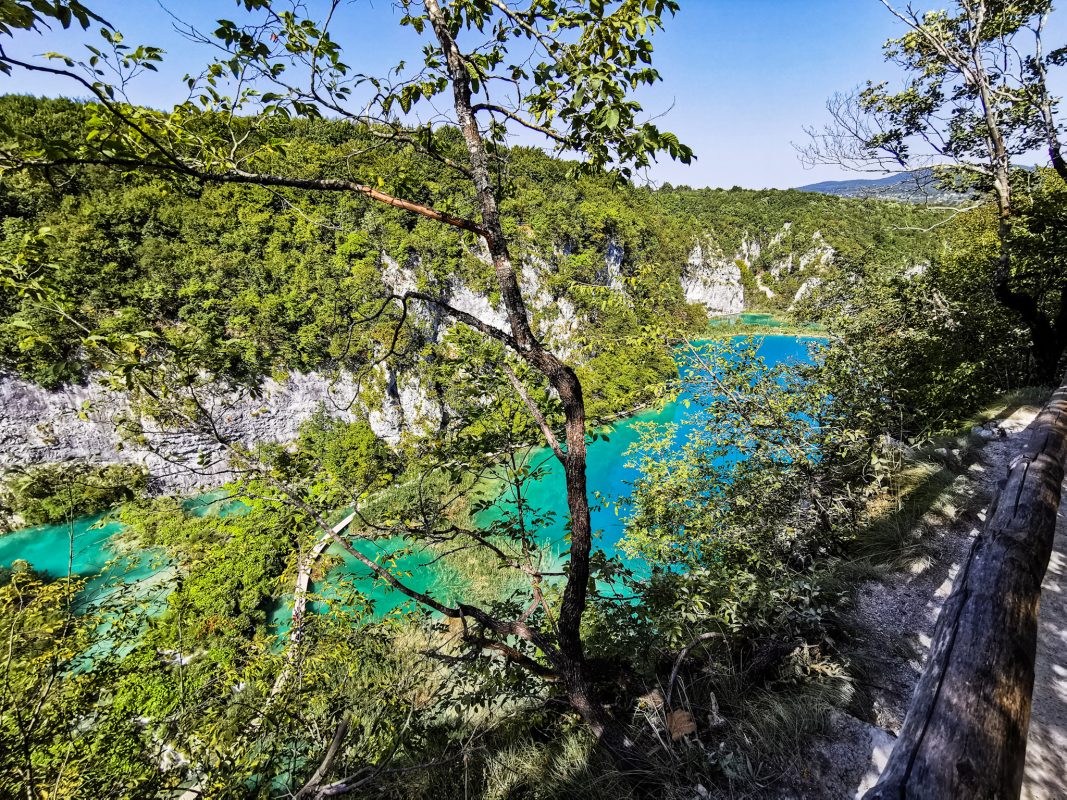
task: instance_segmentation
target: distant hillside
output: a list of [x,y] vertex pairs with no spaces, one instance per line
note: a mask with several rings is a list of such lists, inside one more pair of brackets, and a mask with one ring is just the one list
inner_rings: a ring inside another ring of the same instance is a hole
[[[359,349],[350,340],[349,320],[373,314],[386,293],[427,286],[470,313],[500,324],[499,308],[485,296],[488,266],[456,230],[355,195],[273,191],[238,185],[185,186],[152,174],[132,174],[92,167],[72,170],[60,182],[45,174],[11,172],[0,176],[0,255],[18,252],[27,234],[46,227],[63,233],[43,244],[51,278],[83,319],[128,334],[152,329],[162,335],[195,337],[218,373],[248,381],[281,370],[299,372],[364,368],[381,344],[370,327]],[[650,325],[705,324],[707,314],[785,310],[825,272],[835,258],[880,259],[903,265],[929,262],[933,237],[921,233],[942,218],[920,205],[799,192],[622,186],[606,175],[568,176],[574,166],[531,147],[507,151],[509,187],[499,209],[513,234],[511,256],[522,268],[542,333],[581,343],[589,369],[620,384],[623,357],[643,371],[646,363],[624,351],[625,333]],[[93,367],[75,332],[32,303],[0,289],[0,368],[48,387],[84,380]],[[368,132],[350,124],[323,119],[273,121],[267,135],[289,145],[273,167],[311,175],[348,175],[340,167],[351,153],[370,146]],[[31,137],[44,130],[74,150],[88,137],[91,107],[71,101],[0,95],[0,151],[15,134]],[[449,208],[472,209],[470,190],[438,162],[416,159],[411,151],[373,148],[364,159],[360,177],[409,176],[397,191],[418,191],[420,200]],[[405,343],[413,354],[443,330],[431,318],[405,319]],[[597,285],[628,295],[607,316],[588,289]],[[431,362],[412,354],[411,373],[423,368],[423,386],[438,380]],[[589,388],[590,402],[608,403],[603,380]],[[24,345],[26,327],[35,325],[51,335]],[[633,378],[633,390],[652,385],[653,375]],[[665,356],[663,371],[672,372],[675,364]]]
[[924,169],[871,179],[857,179],[820,182],[798,187],[799,191],[818,193],[844,197],[873,197],[909,201],[917,201],[933,199],[940,201],[963,199],[962,195],[943,191],[935,185],[931,171]]

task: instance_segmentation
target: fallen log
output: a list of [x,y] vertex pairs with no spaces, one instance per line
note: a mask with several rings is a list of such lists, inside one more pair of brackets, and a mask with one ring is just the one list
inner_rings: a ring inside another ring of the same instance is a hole
[[1040,591],[1052,549],[1067,454],[1067,382],[1059,388],[1027,430],[1023,451],[1013,460],[989,510],[983,529],[973,544],[938,619],[928,660],[914,693],[896,745],[877,784],[864,796],[864,800],[1018,798],[1022,784],[1033,687]]

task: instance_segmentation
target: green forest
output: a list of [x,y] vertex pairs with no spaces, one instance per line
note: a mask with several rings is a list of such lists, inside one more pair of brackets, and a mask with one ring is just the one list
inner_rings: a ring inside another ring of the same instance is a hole
[[[390,262],[412,269],[419,287],[440,290],[459,284],[495,297],[476,255],[455,231],[393,208],[381,208],[353,198],[239,186],[209,186],[99,168],[83,170],[57,192],[46,176],[18,173],[3,182],[4,252],[11,259],[45,228],[37,256],[50,264],[47,280],[90,328],[117,335],[147,331],[197,351],[197,361],[227,379],[254,381],[277,370],[357,369],[365,363],[376,332],[359,330],[366,343],[349,336],[349,320],[372,309],[382,291],[382,273]],[[738,258],[744,241],[762,244],[760,255],[741,268],[743,282],[759,274],[782,295],[774,300],[757,291],[746,293],[747,308],[785,311],[804,278],[821,275],[822,263],[800,266],[801,257],[816,249],[816,231],[841,258],[883,260],[901,271],[932,258],[944,237],[912,232],[936,223],[941,217],[914,204],[844,199],[798,192],[653,189],[615,184],[610,175],[565,179],[574,165],[529,148],[508,151],[509,184],[500,207],[517,259],[544,266],[538,287],[547,297],[545,316],[563,299],[585,320],[575,360],[589,367],[589,380],[619,382],[593,391],[607,414],[623,409],[627,395],[670,376],[674,365],[659,352],[618,347],[641,328],[658,327],[667,334],[700,332],[707,323],[707,309],[687,307],[680,282],[692,247],[699,244],[729,265]],[[32,298],[7,300],[0,343],[4,367],[46,387],[83,380],[95,364],[80,342],[74,320],[60,328]],[[318,120],[277,123],[255,135],[283,139],[286,156],[275,169],[324,175],[360,142],[346,123]],[[13,140],[42,138],[51,130],[76,140],[85,137],[93,106],[9,95],[2,100],[0,115]],[[458,188],[451,176],[407,152],[382,153],[366,167],[368,174],[432,189],[445,198]],[[627,304],[611,300],[606,269],[609,248],[619,251]],[[414,324],[406,326],[398,358],[409,357],[426,343]],[[770,273],[778,261],[790,267],[779,276]],[[24,330],[53,331],[28,340]]]
[[[963,2],[922,17],[885,51],[915,79],[901,95],[870,83],[855,107],[874,120],[847,157],[907,162],[920,142],[945,142],[931,177],[950,200],[847,197],[794,190],[697,188],[642,179],[657,160],[691,163],[691,148],[644,117],[637,90],[660,82],[650,43],[679,8],[672,0],[401,1],[395,19],[425,43],[403,63],[372,77],[331,20],[360,12],[335,1],[324,20],[300,3],[242,0],[204,34],[219,52],[171,109],[127,97],[127,82],[167,67],[160,48],[126,41],[109,14],[75,0],[0,2],[0,74],[45,74],[70,82],[65,96],[33,96],[6,82],[0,101],[0,375],[2,443],[14,453],[33,435],[63,456],[0,461],[0,543],[19,541],[0,568],[0,798],[570,798],[835,797],[804,764],[838,713],[879,725],[872,646],[856,623],[860,592],[936,563],[946,549],[938,531],[977,516],[989,498],[971,486],[994,420],[1046,401],[1063,376],[1067,331],[1067,176],[1045,72],[1063,60],[1053,47],[1019,63],[1024,90],[996,95],[996,114],[979,115],[985,84],[951,59],[959,40],[994,53],[1051,11],[1050,3]],[[292,438],[254,441],[233,433],[235,419],[267,417],[273,388],[297,377],[344,389],[346,405],[303,407]],[[107,426],[114,453],[66,443],[48,418],[20,432],[21,397],[75,398],[80,425]],[[87,50],[27,60],[14,45],[41,31],[85,36]],[[845,146],[821,134],[802,158],[844,160]],[[385,430],[388,403],[430,409]],[[936,131],[938,102],[972,109]],[[59,544],[44,567],[33,545],[49,535]],[[186,477],[182,491],[159,481],[159,467]],[[544,147],[509,140],[514,129],[543,136]],[[104,397],[122,397],[120,414],[99,409]],[[88,540],[100,564],[78,567]],[[449,109],[420,123],[412,108]]]

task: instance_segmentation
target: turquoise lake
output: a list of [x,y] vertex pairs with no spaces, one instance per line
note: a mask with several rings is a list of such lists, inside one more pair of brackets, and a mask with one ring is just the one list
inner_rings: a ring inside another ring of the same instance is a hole
[[[115,537],[122,525],[99,517],[75,520],[72,524],[31,528],[0,536],[0,568],[21,559],[53,578],[73,574],[90,579],[85,593],[92,599],[106,594],[117,585],[139,584],[149,589],[166,583],[174,570],[154,553],[141,551],[133,562],[117,548]],[[616,422],[606,431],[608,438],[595,441],[589,447],[588,474],[593,530],[598,532],[597,546],[612,555],[625,527],[612,504],[599,505],[594,493],[614,501],[626,495],[638,472],[627,466],[625,453],[638,438],[635,422],[678,423],[680,441],[694,424],[698,409],[686,406],[685,392],[674,401]],[[545,473],[535,484],[527,487],[526,500],[533,508],[555,511],[555,522],[543,531],[543,541],[558,553],[565,549],[566,503],[562,467],[547,450],[533,450],[529,457],[531,464],[543,465]],[[810,337],[767,335],[754,339],[759,354],[768,365],[791,361],[810,361]],[[361,578],[367,573],[352,557],[340,551],[341,562],[324,582],[343,584],[346,577]],[[422,568],[418,557],[412,555],[401,566],[411,570],[410,585],[421,590],[434,588],[435,576],[430,569]],[[376,587],[373,593],[380,613],[403,603],[401,594],[384,587]],[[285,629],[291,610],[284,604],[272,616],[273,623]],[[186,504],[190,513],[201,514],[209,505],[202,497]],[[501,512],[492,508],[477,519],[484,525]],[[373,558],[374,543],[364,543],[359,549]],[[337,594],[328,587],[316,586],[312,589],[327,594]]]
[[[625,519],[617,515],[613,502],[628,494],[632,483],[640,474],[626,464],[630,459],[624,454],[640,438],[635,423],[678,424],[677,442],[681,444],[699,417],[700,409],[686,403],[693,398],[688,392],[682,392],[678,398],[661,406],[635,414],[617,422],[606,431],[608,439],[595,441],[589,447],[587,473],[590,501],[593,506],[591,517],[593,531],[598,533],[597,546],[609,553],[614,553],[625,528]],[[559,550],[563,550],[566,522],[565,484],[562,466],[546,449],[532,451],[530,465],[543,465],[547,474],[527,490],[526,501],[532,508],[556,510],[555,526],[545,532],[544,538]],[[754,338],[758,354],[768,366],[791,361],[811,362],[810,345],[815,339],[808,337],[769,335]],[[487,521],[499,516],[499,512],[490,509],[478,521]],[[598,507],[593,492],[598,492],[608,502]]]

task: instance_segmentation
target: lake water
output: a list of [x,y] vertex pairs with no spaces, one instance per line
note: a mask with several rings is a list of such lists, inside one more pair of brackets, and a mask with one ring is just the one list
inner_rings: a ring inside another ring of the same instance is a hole
[[[19,558],[52,577],[62,577],[70,573],[90,579],[86,592],[93,597],[104,596],[116,585],[141,584],[149,588],[164,585],[171,568],[153,552],[141,552],[133,562],[116,547],[115,534],[121,530],[120,523],[97,517],[76,520],[68,525],[36,527],[0,536],[0,566],[9,566]],[[617,422],[607,432],[608,438],[591,443],[588,455],[588,484],[593,505],[592,524],[597,534],[597,546],[612,555],[625,527],[613,504],[597,504],[594,491],[611,501],[625,496],[638,473],[627,465],[626,451],[638,438],[635,422],[678,423],[680,440],[694,423],[697,409],[686,407],[686,394],[673,401]],[[543,530],[543,541],[557,553],[565,550],[566,504],[562,467],[546,449],[531,452],[530,463],[543,465],[546,474],[527,489],[526,500],[533,508],[555,511],[555,521]],[[758,354],[770,365],[792,360],[808,361],[811,338],[773,335],[757,337]],[[311,587],[325,595],[340,596],[348,580],[365,575],[366,571],[356,560],[335,546],[328,551],[342,559],[321,586]],[[412,573],[407,583],[420,590],[436,588],[437,574],[421,565],[426,559],[410,555],[397,566]],[[379,613],[400,605],[406,598],[387,587],[375,587],[373,593]],[[283,601],[271,619],[280,630],[288,626],[292,609]],[[214,494],[188,502],[188,513],[203,514]],[[477,521],[485,526],[501,514],[500,507],[482,513]],[[382,546],[364,542],[359,549],[373,558]],[[366,590],[362,580],[356,584]]]
[[37,570],[53,578],[69,576],[88,578],[82,600],[102,600],[116,584],[157,583],[156,576],[166,569],[154,553],[144,552],[143,557],[132,558],[118,549],[114,536],[123,529],[120,523],[102,514],[74,520],[68,524],[30,528],[0,536],[0,566],[8,567],[16,560],[25,560]]
[[[598,533],[597,543],[606,552],[613,553],[624,531],[625,519],[616,514],[615,501],[628,494],[630,487],[638,476],[638,471],[628,466],[626,452],[639,438],[635,423],[678,424],[677,442],[683,442],[701,411],[694,405],[687,405],[692,396],[684,391],[676,400],[620,420],[607,431],[608,439],[595,441],[589,446],[587,472],[589,493],[598,492],[609,502],[598,507],[592,495],[589,501],[595,505],[591,515],[593,530]],[[563,548],[566,523],[565,486],[562,466],[546,449],[534,451],[530,458],[531,464],[541,464],[548,473],[526,491],[526,502],[534,508],[558,510],[555,525],[546,532],[546,537],[558,550]],[[755,338],[758,354],[768,366],[790,361],[810,361],[809,347],[813,339],[806,337],[770,335]],[[499,517],[501,512],[491,508],[478,519],[483,523]]]

